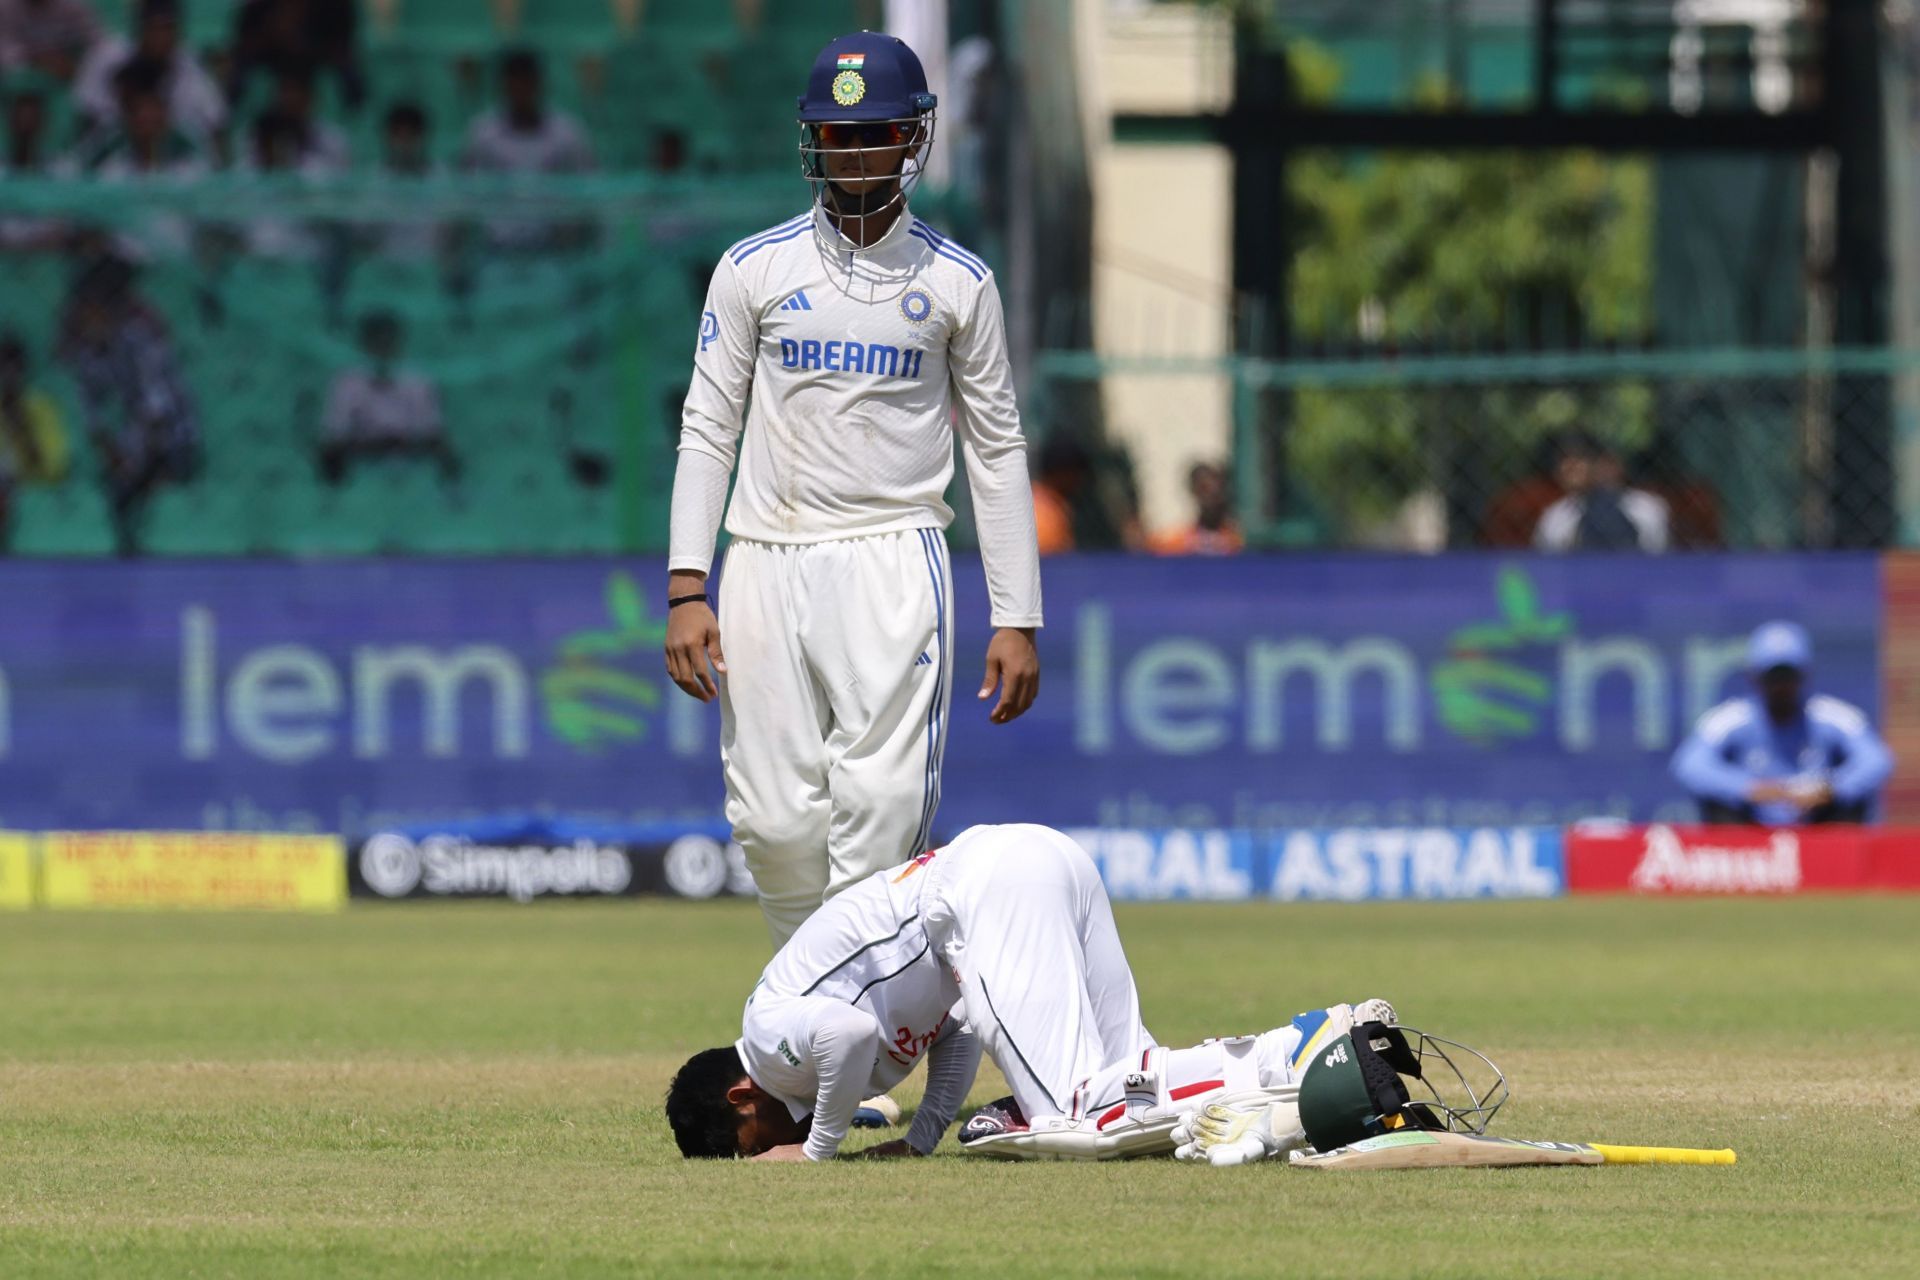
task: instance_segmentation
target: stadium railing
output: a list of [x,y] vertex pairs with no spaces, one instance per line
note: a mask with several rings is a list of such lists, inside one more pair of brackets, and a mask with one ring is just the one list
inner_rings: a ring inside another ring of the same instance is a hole
[[1186,387],[1192,404],[1219,404],[1226,422],[1168,423],[1166,428],[1222,441],[1233,464],[1237,511],[1251,543],[1270,546],[1426,550],[1529,544],[1541,509],[1558,492],[1557,459],[1575,434],[1596,440],[1623,467],[1626,483],[1666,499],[1674,549],[1761,549],[1883,546],[1912,541],[1920,468],[1909,454],[1920,352],[1887,349],[1709,349],[1544,351],[1515,354],[1394,354],[1284,360],[1197,356],[1122,356],[1056,349],[1038,355],[1030,399],[1042,429],[1076,430],[1056,409],[1105,402],[1100,414],[1114,421],[1116,396]]

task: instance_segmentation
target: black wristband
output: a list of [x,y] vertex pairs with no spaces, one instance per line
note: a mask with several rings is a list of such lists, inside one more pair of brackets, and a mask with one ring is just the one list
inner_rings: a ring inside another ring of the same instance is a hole
[[694,594],[670,598],[667,603],[670,610],[684,604],[696,602],[708,603],[708,595],[704,593]]

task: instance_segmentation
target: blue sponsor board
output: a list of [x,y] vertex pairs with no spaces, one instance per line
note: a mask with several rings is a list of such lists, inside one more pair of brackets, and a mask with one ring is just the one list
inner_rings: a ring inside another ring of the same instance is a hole
[[1070,834],[1094,857],[1111,896],[1118,900],[1244,900],[1248,899],[1361,901],[1387,899],[1548,898],[1564,893],[1565,869],[1560,829],[1548,827],[1352,828],[1265,831],[1210,829],[1075,828]]
[[[977,559],[955,559],[956,678],[939,832],[983,821],[1040,821],[1063,827],[1202,830],[1516,827],[1597,815],[1644,821],[1685,815],[1665,762],[1694,715],[1739,686],[1743,636],[1768,617],[1798,617],[1814,632],[1817,686],[1877,713],[1881,587],[1874,555],[1701,557],[1256,557],[1181,561],[1095,556],[1046,560],[1042,695],[1021,721],[993,727],[973,693],[989,635],[984,579]],[[721,810],[717,708],[685,698],[663,675],[665,564],[661,560],[374,563],[0,563],[0,827],[229,827],[367,832],[512,814],[615,823],[712,820]],[[1204,845],[1200,866],[1252,868],[1230,845],[1224,864]],[[1336,883],[1345,853],[1322,853]]]

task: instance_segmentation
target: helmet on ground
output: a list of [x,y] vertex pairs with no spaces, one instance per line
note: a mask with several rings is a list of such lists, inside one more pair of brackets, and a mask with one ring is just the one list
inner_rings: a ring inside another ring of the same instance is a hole
[[1480,1134],[1510,1094],[1500,1069],[1475,1049],[1413,1029],[1369,1021],[1319,1048],[1300,1081],[1298,1104],[1305,1137],[1316,1151],[1325,1152],[1368,1138],[1411,1128]]

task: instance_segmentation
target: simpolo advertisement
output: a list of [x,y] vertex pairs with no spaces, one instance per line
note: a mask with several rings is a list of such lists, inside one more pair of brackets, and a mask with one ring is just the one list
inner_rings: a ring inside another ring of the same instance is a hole
[[391,831],[375,834],[351,849],[348,866],[349,893],[360,899],[501,898],[523,903],[546,898],[596,898],[665,895],[691,899],[753,895],[753,884],[739,846],[704,832],[689,832],[662,843],[622,843],[591,838],[495,840],[444,832],[414,834]]

